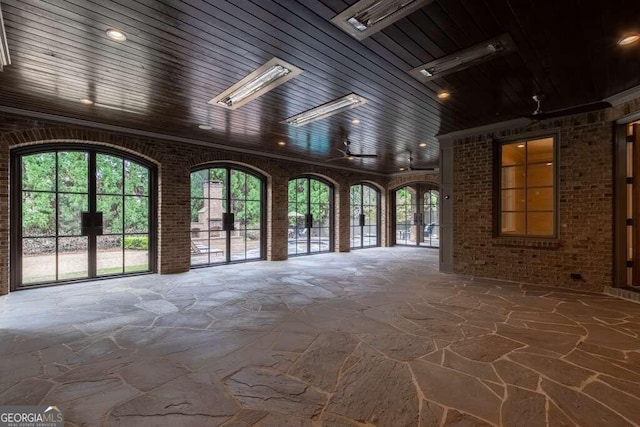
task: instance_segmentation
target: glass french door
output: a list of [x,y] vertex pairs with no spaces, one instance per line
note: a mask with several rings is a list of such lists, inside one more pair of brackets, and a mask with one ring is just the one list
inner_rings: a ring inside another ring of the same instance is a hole
[[108,276],[153,271],[151,210],[152,206],[152,174],[149,166],[116,154],[92,149],[58,149],[19,152],[14,156],[13,221],[12,270],[12,284],[13,288],[57,283]]
[[317,179],[309,177],[301,177],[289,181],[288,196],[288,216],[289,220],[288,239],[288,255],[305,255],[323,252],[329,252],[333,250],[333,223],[332,219],[333,205],[333,192],[330,185]]
[[263,218],[264,180],[250,172],[229,166],[222,165],[198,170],[191,173],[191,265],[195,267],[260,259],[264,259]]
[[379,246],[379,200],[379,191],[371,186],[366,184],[357,184],[350,187],[350,248],[355,249]]
[[429,247],[439,247],[440,226],[439,217],[439,191],[431,189],[423,193],[423,211],[422,215],[424,228],[423,231],[423,237],[421,245]]
[[399,245],[416,245],[419,240],[417,234],[420,227],[415,225],[416,222],[421,222],[417,218],[418,215],[417,210],[416,192],[413,188],[406,186],[395,191],[395,243]]

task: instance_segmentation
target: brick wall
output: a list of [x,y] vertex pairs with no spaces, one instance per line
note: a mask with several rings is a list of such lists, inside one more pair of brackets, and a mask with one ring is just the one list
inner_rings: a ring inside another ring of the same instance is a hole
[[[601,291],[604,286],[611,286],[613,278],[613,124],[605,112],[597,112],[555,120],[550,120],[527,127],[465,137],[454,141],[454,271],[462,274]],[[504,238],[494,237],[493,220],[494,163],[493,154],[494,139],[528,138],[548,134],[558,130],[559,157],[557,170],[559,175],[558,202],[559,234],[556,240]],[[581,273],[582,280],[570,279],[570,273]]]
[[374,183],[380,188],[387,188],[388,179],[382,176],[348,171],[237,153],[165,140],[144,138],[136,136],[54,123],[6,114],[0,114],[0,295],[8,293],[9,287],[9,172],[10,149],[29,144],[60,143],[97,144],[112,147],[144,157],[156,164],[158,172],[158,272],[163,273],[174,273],[187,271],[190,266],[190,200],[190,171],[193,166],[218,161],[233,162],[253,168],[263,174],[267,180],[267,260],[281,260],[287,258],[288,211],[287,206],[287,183],[289,179],[304,174],[314,174],[336,184],[336,214],[342,213],[348,222],[335,218],[336,231],[335,240],[335,251],[349,251],[348,217],[343,211],[348,208],[349,188],[352,184],[364,181]]

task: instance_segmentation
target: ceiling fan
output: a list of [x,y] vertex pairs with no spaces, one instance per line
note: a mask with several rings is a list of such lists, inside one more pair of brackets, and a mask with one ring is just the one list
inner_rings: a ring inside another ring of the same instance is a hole
[[412,155],[412,153],[409,149],[408,154],[409,152],[409,159],[408,157],[409,162],[409,166],[406,168],[401,168],[401,171],[433,171],[437,169],[437,167],[428,167],[424,168],[416,167],[413,166],[413,161],[414,159]]
[[327,161],[333,161],[337,160],[346,159],[352,160],[356,158],[376,158],[379,156],[376,154],[358,154],[350,152],[350,148],[351,142],[345,137],[344,143],[345,149],[335,148],[342,153],[342,156],[330,159]]
[[599,101],[556,110],[544,112],[541,105],[545,98],[544,93],[539,92],[532,96],[532,98],[537,104],[536,110],[531,115],[525,116],[535,122],[565,116],[585,113],[611,107],[611,103],[604,101]]

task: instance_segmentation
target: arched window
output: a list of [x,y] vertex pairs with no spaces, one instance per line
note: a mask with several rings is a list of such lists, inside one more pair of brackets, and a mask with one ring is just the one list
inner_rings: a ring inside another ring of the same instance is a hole
[[201,266],[260,259],[264,259],[264,203],[264,179],[256,173],[234,165],[221,164],[211,165],[191,171],[191,222],[190,226],[191,242],[191,266]]
[[350,187],[350,247],[353,249],[379,246],[380,200],[379,191],[371,185],[365,184],[357,184]]
[[330,184],[312,177],[302,177],[289,180],[288,197],[288,216],[289,220],[288,239],[288,255],[305,255],[322,252],[328,252],[333,250],[333,190]]
[[82,146],[67,146],[60,144],[53,147],[35,147],[15,151],[13,155],[12,250],[12,284],[14,288],[37,285],[58,283],[131,273],[150,272],[155,270],[155,222],[150,219],[154,217],[155,195],[155,168],[144,160],[113,150]]

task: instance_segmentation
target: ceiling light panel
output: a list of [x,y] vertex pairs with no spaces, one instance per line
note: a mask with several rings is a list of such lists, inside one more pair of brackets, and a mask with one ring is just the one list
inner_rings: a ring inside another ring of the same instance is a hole
[[434,0],[361,0],[334,17],[331,22],[358,40],[362,40],[379,31],[424,6],[432,2]]
[[7,39],[1,9],[0,10],[0,71],[2,71],[4,66],[7,66],[11,64]]
[[449,55],[435,60],[417,67],[409,72],[418,80],[425,82],[457,72],[480,63],[494,58],[516,50],[515,45],[508,33],[503,35]]
[[211,104],[233,110],[238,108],[302,73],[302,70],[278,58],[274,58],[269,61],[223,92],[208,102]]
[[327,103],[311,109],[287,119],[282,122],[293,126],[300,126],[305,125],[314,121],[319,120],[362,105],[366,103],[366,99],[352,93]]

